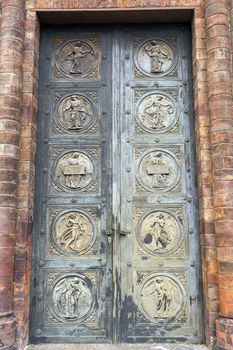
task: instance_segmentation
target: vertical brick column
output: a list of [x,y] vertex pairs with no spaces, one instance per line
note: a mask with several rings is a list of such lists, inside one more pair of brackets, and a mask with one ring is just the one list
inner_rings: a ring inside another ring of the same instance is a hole
[[16,224],[17,190],[17,177],[19,147],[20,114],[22,79],[22,65],[24,26],[24,0],[2,0],[2,16],[0,30],[0,348],[7,349],[13,349],[15,338],[15,324],[13,312],[13,277],[14,249]]
[[232,101],[232,79],[230,49],[229,15],[228,0],[205,0],[205,6],[206,31],[207,39],[207,71],[210,119],[210,132],[213,166],[213,181],[214,189],[213,193],[214,203],[215,228],[217,253],[219,296],[219,318],[216,322],[217,332],[217,349],[233,349],[233,341],[232,337],[233,325],[233,216],[233,124]]

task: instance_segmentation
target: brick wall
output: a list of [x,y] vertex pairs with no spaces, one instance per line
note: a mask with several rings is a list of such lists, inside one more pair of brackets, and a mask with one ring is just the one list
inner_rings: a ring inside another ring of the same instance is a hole
[[[1,159],[0,192],[0,216],[7,219],[0,222],[1,245],[0,250],[0,261],[2,267],[0,280],[0,349],[1,343],[12,348],[7,330],[14,330],[14,323],[16,319],[16,333],[11,335],[12,344],[16,335],[17,350],[24,348],[28,341],[31,255],[31,234],[33,209],[37,112],[38,62],[39,42],[39,22],[34,8],[47,9],[104,8],[181,8],[195,8],[195,14],[192,24],[193,40],[193,66],[195,125],[197,156],[199,203],[200,213],[200,232],[201,242],[206,344],[213,349],[216,338],[216,322],[217,318],[217,342],[220,349],[233,349],[231,342],[233,307],[233,255],[232,222],[233,174],[232,105],[232,68],[231,61],[233,29],[228,15],[233,13],[233,0],[94,0],[90,1],[58,0],[0,0],[3,7],[4,22],[1,26],[0,39],[0,155]],[[7,22],[10,11],[16,11],[16,20]],[[23,42],[23,47],[14,43],[15,31],[19,37],[17,44]],[[4,304],[4,299],[1,295],[2,290],[6,292],[8,304]],[[5,254],[6,246],[9,252],[8,261]],[[14,261],[14,291],[13,288],[13,259]],[[10,217],[4,216],[7,208]],[[17,15],[25,12],[25,17]],[[17,32],[19,25],[22,32]],[[6,48],[11,51],[6,55]],[[14,105],[12,99],[12,92],[14,96]],[[7,328],[10,323],[13,328]],[[13,61],[16,56],[17,64]]]

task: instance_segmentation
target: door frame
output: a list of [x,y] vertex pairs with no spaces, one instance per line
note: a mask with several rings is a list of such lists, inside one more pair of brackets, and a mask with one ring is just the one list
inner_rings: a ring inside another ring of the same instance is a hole
[[[198,83],[200,80],[197,75],[197,74],[202,72],[201,66],[197,66],[197,62],[205,60],[205,57],[197,57],[196,52],[199,47],[195,39],[192,46],[193,50],[193,70],[194,74],[193,77],[195,82],[194,87],[195,116],[196,122],[196,137],[197,159],[200,163],[201,143],[202,141],[200,136],[202,131],[205,132],[207,125],[199,125],[200,120],[199,120],[203,113],[200,106],[205,106],[205,103],[203,102],[204,92],[200,91]],[[200,197],[199,198],[200,207],[201,229],[202,234],[208,233],[208,227],[205,225],[211,225],[211,217],[208,205],[205,205],[204,201],[206,182],[202,180],[201,175],[206,172],[202,169],[203,165],[199,163],[198,172],[199,181],[198,181]],[[33,32],[39,42],[38,32],[39,22],[39,17],[41,20],[41,24],[44,21],[52,22],[54,17],[62,24],[62,15],[66,12],[64,11],[56,11],[38,10],[37,13],[34,18],[35,19],[34,23],[30,29],[27,29],[28,32]],[[192,38],[198,37],[199,29],[199,25],[196,19],[202,19],[202,12],[198,7],[194,12],[192,8],[191,11],[194,15],[192,30]],[[186,10],[172,9],[173,14],[170,18],[174,18],[173,16],[179,15],[180,11],[189,15],[185,18],[190,22],[190,8]],[[31,111],[31,114],[34,119],[33,122],[36,127],[37,104],[34,100],[34,106]],[[32,57],[35,61],[33,62],[38,62],[38,47],[35,45]],[[211,287],[208,282],[204,291],[204,296],[207,303],[209,297],[208,295],[208,291]],[[211,318],[208,322],[207,326],[207,330],[214,327],[215,319]],[[30,138],[31,148],[35,148],[35,137],[33,134]],[[207,154],[204,161],[212,163],[211,155]],[[36,98],[36,91],[37,81],[36,77],[33,85],[34,93]],[[33,167],[26,171],[26,173],[33,177]],[[202,252],[208,252],[208,246],[206,249],[204,242],[202,245]],[[109,12],[119,12],[119,10],[109,8]],[[205,277],[207,272],[204,265],[202,272]],[[147,8],[147,10],[158,12],[158,9]],[[134,16],[130,8],[127,13]],[[28,198],[32,198],[33,194],[33,185],[32,187],[32,192]],[[142,12],[146,9],[139,9],[137,10]],[[206,309],[207,315],[211,313]],[[169,9],[164,11],[169,14]],[[99,10],[99,14],[105,11]],[[207,83],[203,83],[204,88]],[[57,17],[58,12],[61,16]],[[204,46],[204,38],[202,42]],[[30,234],[30,226],[28,231]],[[31,244],[29,241],[29,249]],[[204,264],[206,260],[204,257]],[[181,16],[180,19],[185,17]],[[74,13],[77,11],[71,11]],[[28,274],[28,268],[27,270],[27,276]],[[23,104],[25,107],[25,102]]]
[[[114,84],[112,86],[112,98],[113,108],[112,106],[113,114],[112,121],[111,121],[113,125],[112,130],[112,146],[119,146],[119,142],[117,141],[121,135],[120,124],[117,119],[118,113],[117,112],[117,105],[121,99],[121,94],[122,92],[120,86],[117,92],[116,91]],[[115,325],[113,325],[113,342],[119,341],[120,329],[119,321],[120,317],[119,311],[122,306],[118,299],[119,291],[115,289],[113,295],[113,324],[115,321]],[[117,176],[117,180],[112,183],[112,189],[114,198],[112,202],[113,208],[113,218],[120,218],[120,209],[118,203],[120,203],[120,192],[119,190],[121,181],[120,176]],[[120,67],[120,59],[121,55],[120,50],[120,45],[117,45],[113,50],[114,61],[119,63],[113,66],[113,81],[115,81],[114,76],[118,80],[121,71]],[[121,162],[119,158],[119,154],[118,149],[113,147],[112,154],[113,158],[112,159],[113,163],[112,170],[113,173],[117,173],[118,166]],[[114,252],[118,249],[119,243],[119,222],[115,221],[113,224],[113,229],[115,232],[113,240],[114,240],[113,247]],[[115,252],[113,255],[113,282],[115,282],[114,286],[118,286],[118,274],[121,270],[121,268],[118,264],[117,259],[114,259]],[[118,31],[117,26],[114,26],[112,30],[114,38],[117,40],[120,40],[120,36],[118,35]],[[193,102],[191,91],[192,86],[191,81],[188,89],[189,101]],[[41,181],[37,177],[36,192],[40,191],[39,182]],[[55,34],[57,28],[57,32],[60,33],[61,27],[56,26],[52,29]],[[175,29],[174,25],[169,24],[169,29],[174,30]],[[161,31],[167,25],[162,25],[164,26],[158,26]],[[187,49],[187,55],[191,56],[189,47]],[[196,214],[195,222],[197,223],[198,217]],[[123,106],[120,109],[123,114]],[[43,140],[39,140],[39,144],[43,142]],[[43,75],[44,76],[45,72],[42,69]],[[187,68],[189,71],[189,63]],[[200,265],[198,263],[198,271]],[[118,314],[118,317],[114,317],[114,316]],[[186,30],[188,28],[182,27]],[[200,276],[200,270],[198,274]],[[140,24],[142,27],[143,23]],[[40,114],[43,115],[42,111]],[[110,29],[112,28],[108,25]],[[39,105],[39,110],[41,109]],[[192,109],[190,107],[190,112]],[[190,124],[193,122],[191,120]],[[37,215],[37,212],[34,213]],[[201,287],[198,288],[201,290]],[[202,305],[202,302],[199,304]],[[192,111],[191,115],[192,118]]]

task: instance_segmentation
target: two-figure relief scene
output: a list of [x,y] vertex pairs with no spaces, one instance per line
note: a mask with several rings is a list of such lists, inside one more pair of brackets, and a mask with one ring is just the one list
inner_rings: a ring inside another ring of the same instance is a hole
[[54,285],[51,292],[52,304],[52,310],[54,314],[62,319],[69,320],[81,319],[87,315],[90,311],[93,303],[93,298],[90,283],[87,282],[86,279],[79,276],[65,276],[57,281]]

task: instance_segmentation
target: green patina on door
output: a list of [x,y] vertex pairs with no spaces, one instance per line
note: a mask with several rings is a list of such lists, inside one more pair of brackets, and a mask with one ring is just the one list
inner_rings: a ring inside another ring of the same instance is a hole
[[195,179],[194,139],[190,65],[191,59],[189,29],[182,25],[151,25],[47,27],[43,30],[40,61],[40,78],[37,164],[31,316],[31,342],[159,342],[164,341],[201,342],[203,332],[201,308],[196,184]]

